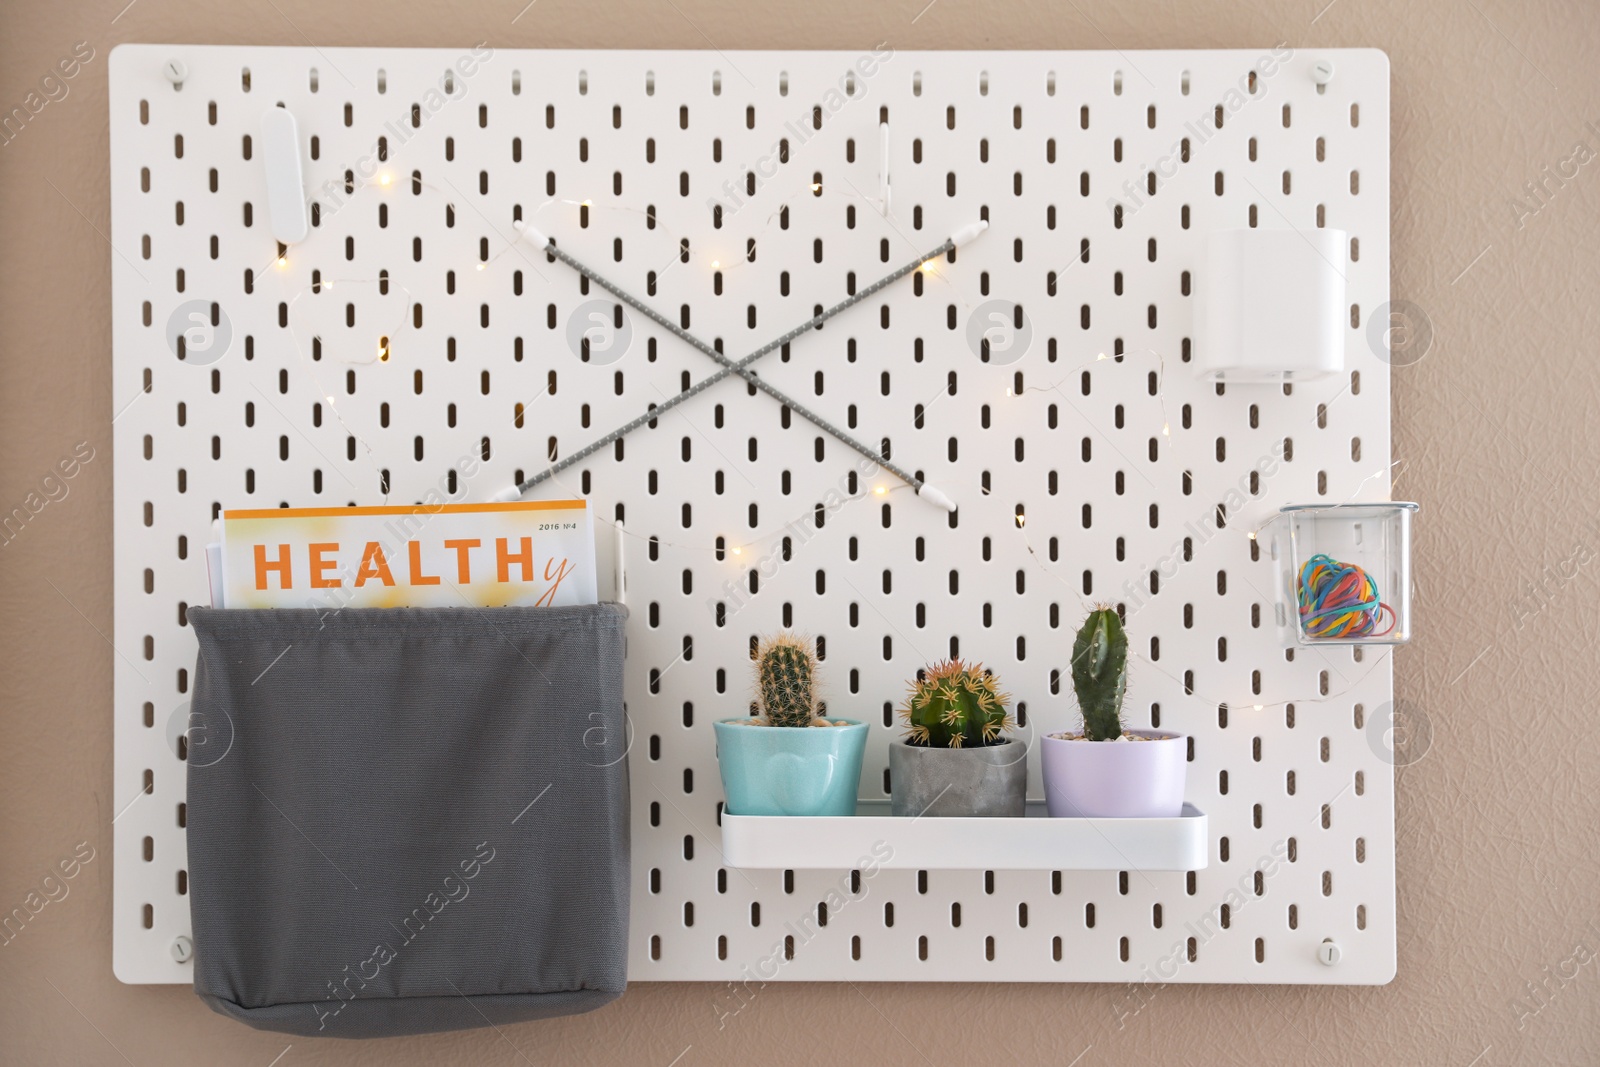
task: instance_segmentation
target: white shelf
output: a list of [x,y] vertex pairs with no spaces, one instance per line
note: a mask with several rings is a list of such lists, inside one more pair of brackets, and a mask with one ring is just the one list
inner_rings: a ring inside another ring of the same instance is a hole
[[859,869],[875,862],[882,869],[1078,870],[1191,871],[1208,867],[1208,817],[1189,803],[1178,818],[1099,819],[1049,818],[1042,803],[1031,805],[1025,818],[912,818],[891,816],[886,801],[861,801],[855,817],[740,816],[723,811],[721,822],[723,860],[729,867],[764,869]]

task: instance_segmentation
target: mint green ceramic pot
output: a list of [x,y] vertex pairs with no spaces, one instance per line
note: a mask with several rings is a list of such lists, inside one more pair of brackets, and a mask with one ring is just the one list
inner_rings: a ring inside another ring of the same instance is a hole
[[719,767],[726,799],[726,811],[737,815],[854,816],[868,726],[864,723],[846,720],[847,726],[781,727],[748,725],[748,718],[714,721]]

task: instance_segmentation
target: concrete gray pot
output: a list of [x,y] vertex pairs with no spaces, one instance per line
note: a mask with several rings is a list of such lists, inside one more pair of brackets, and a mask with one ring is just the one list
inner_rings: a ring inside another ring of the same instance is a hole
[[974,817],[1022,817],[1025,813],[1027,747],[1012,739],[992,746],[954,749],[909,745],[902,737],[890,744],[892,812],[895,816]]

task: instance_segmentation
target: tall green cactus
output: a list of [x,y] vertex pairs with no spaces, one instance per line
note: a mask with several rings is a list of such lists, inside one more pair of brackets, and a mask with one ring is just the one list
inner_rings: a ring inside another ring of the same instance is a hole
[[1106,741],[1119,739],[1123,732],[1121,715],[1127,684],[1128,640],[1117,612],[1108,606],[1092,611],[1076,635],[1072,656],[1072,678],[1083,718],[1085,740]]
[[818,706],[814,686],[817,662],[811,641],[786,632],[764,640],[756,651],[756,668],[760,702],[765,719],[771,726],[809,727],[816,717]]
[[1001,743],[1000,734],[1015,724],[1006,710],[1010,697],[999,691],[992,675],[979,664],[969,668],[958,659],[938,664],[924,672],[922,677],[911,682],[907,701],[900,713],[907,723],[909,743],[921,746],[953,748],[986,746]]

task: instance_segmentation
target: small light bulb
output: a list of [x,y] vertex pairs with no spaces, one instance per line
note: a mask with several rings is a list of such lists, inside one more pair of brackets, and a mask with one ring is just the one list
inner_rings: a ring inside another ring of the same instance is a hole
[[476,266],[476,270],[481,271],[485,270],[487,264],[479,262]]
[[820,192],[822,188],[821,183],[812,183],[811,188],[812,192]]
[[1260,704],[1254,705],[1254,710],[1259,711],[1264,710],[1264,705]]
[[1013,396],[1013,391],[1011,387],[1006,387],[1005,394],[1008,398]]
[[720,269],[720,260],[714,260],[710,263],[714,269]]
[[1106,359],[1106,355],[1102,352],[1096,356],[1097,361],[1100,361]]
[[930,272],[934,269],[935,261],[930,259],[931,260],[925,261],[921,264],[921,269],[925,272]]
[[732,555],[742,555],[742,549],[736,546],[731,549]]
[[1170,427],[1170,423],[1164,423],[1162,430],[1163,435],[1169,437],[1171,436]]
[[886,487],[880,485],[880,486],[875,487],[874,492],[876,495],[881,496],[886,495],[887,491]]
[[276,261],[276,265],[281,269],[287,267],[287,259],[283,256],[279,256]]
[[391,184],[392,176],[386,173],[380,176],[379,181],[381,185],[386,187]]
[[1023,514],[1019,514],[1015,516],[1016,525],[1022,529],[1025,525],[1026,516]]
[[592,200],[586,199],[581,202],[581,206],[588,207],[592,206]]
[[326,397],[326,400],[329,405],[333,405],[335,402],[335,398],[331,395]]
[[1248,539],[1252,540],[1256,539],[1257,535],[1256,531],[1251,531],[1246,534]]

